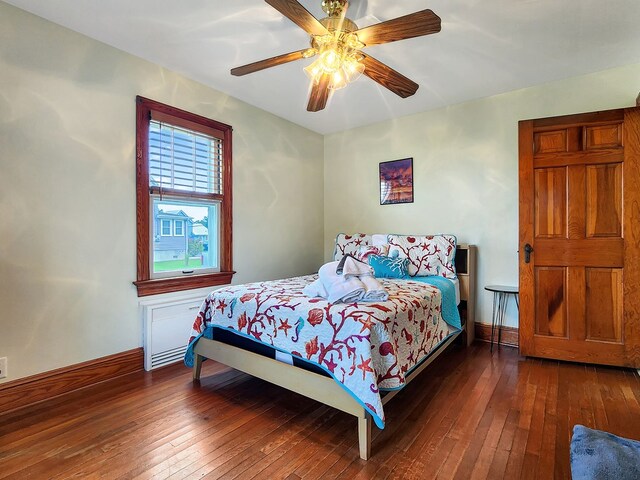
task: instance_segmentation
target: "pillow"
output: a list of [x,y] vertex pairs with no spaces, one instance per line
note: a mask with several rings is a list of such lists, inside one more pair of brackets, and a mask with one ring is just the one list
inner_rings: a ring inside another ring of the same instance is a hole
[[361,245],[371,245],[371,236],[362,233],[350,234],[339,233],[336,238],[334,252],[334,261],[340,261],[344,255],[350,254],[356,256],[358,249]]
[[372,245],[377,246],[386,245],[387,243],[387,234],[374,234],[370,237],[372,237]]
[[357,251],[356,258],[361,261],[367,263],[369,255],[388,256],[389,246],[387,243],[386,245],[375,246],[371,245],[363,245],[359,247]]
[[368,257],[369,264],[374,270],[374,274],[376,278],[402,278],[407,276],[408,272],[407,268],[409,261],[407,258],[400,258],[396,259],[388,257],[373,254]]
[[438,275],[447,278],[455,278],[456,274],[454,262],[456,249],[456,237],[452,235],[430,235],[426,236],[398,235],[389,235],[389,255],[398,254],[399,258],[407,258],[409,262],[408,271],[410,276],[421,276]]

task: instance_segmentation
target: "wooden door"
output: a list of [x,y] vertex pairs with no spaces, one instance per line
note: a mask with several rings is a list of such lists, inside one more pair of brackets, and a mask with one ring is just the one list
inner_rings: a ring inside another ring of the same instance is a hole
[[[520,348],[523,355],[640,368],[640,109],[632,108],[519,122],[519,201],[520,333]],[[528,243],[533,249],[527,263],[525,247]]]

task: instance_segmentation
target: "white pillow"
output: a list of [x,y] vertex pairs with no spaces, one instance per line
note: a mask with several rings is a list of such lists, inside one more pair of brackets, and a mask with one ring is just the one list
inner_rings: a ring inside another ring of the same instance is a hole
[[380,246],[387,245],[388,241],[387,240],[388,234],[374,234],[371,236],[372,240],[372,245],[375,246]]

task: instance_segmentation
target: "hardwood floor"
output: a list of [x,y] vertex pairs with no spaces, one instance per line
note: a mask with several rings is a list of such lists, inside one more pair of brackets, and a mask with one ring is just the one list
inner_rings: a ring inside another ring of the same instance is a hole
[[152,373],[139,372],[75,392],[38,405],[0,416],[0,479],[136,478],[185,479],[197,478],[334,479],[437,478],[450,479],[516,478],[569,479],[569,444],[573,425],[579,423],[636,439],[640,438],[640,379],[635,371],[522,358],[514,348],[502,347],[490,355],[488,345],[480,343],[466,349],[455,345],[386,406],[387,426],[382,432],[374,427],[373,456],[367,463],[358,458],[356,418],[212,362],[205,362],[201,386],[193,386],[189,369],[177,364]]

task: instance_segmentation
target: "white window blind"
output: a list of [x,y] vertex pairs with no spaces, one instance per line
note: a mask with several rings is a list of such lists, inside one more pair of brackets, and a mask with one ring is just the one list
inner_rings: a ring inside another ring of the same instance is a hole
[[223,143],[221,139],[198,132],[182,128],[151,119],[149,129],[149,186],[164,189],[176,190],[193,193],[216,194],[222,194]]

